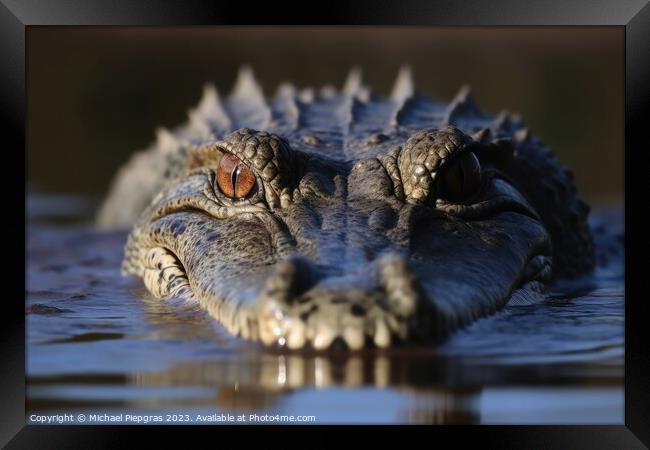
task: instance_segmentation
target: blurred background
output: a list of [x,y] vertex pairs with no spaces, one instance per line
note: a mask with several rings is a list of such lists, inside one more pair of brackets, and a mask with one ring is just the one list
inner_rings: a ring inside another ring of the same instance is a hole
[[400,65],[411,64],[418,91],[448,102],[463,83],[469,83],[482,110],[493,115],[504,109],[521,114],[527,126],[547,143],[574,172],[583,197],[592,204],[621,203],[623,196],[624,100],[624,31],[622,27],[491,27],[461,28],[398,27],[197,27],[191,28],[27,27],[27,69],[28,107],[27,136],[28,192],[36,195],[81,196],[91,200],[89,209],[105,194],[116,170],[135,151],[151,144],[156,126],[175,127],[185,121],[187,110],[198,102],[205,82],[213,82],[222,94],[229,92],[241,64],[250,64],[268,96],[274,94],[277,84],[290,79],[300,87],[333,84],[340,88],[351,66],[362,67],[366,84],[388,96]]

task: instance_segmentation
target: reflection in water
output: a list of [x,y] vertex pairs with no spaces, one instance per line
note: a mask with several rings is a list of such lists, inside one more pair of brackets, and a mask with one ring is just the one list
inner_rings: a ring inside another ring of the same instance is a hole
[[623,341],[624,300],[622,255],[612,239],[602,241],[600,257],[610,262],[589,279],[553,287],[548,299],[538,305],[509,307],[495,316],[480,321],[435,348],[428,347],[369,350],[351,354],[343,351],[293,353],[264,349],[257,344],[232,338],[196,304],[160,301],[149,296],[138,282],[119,276],[119,265],[126,232],[103,233],[84,228],[30,228],[29,233],[26,319],[28,336],[27,367],[28,375],[27,410],[33,412],[80,411],[214,414],[220,412],[255,412],[273,414],[312,414],[322,423],[620,423],[622,419]]
[[386,357],[371,358],[351,357],[343,361],[333,361],[324,356],[279,355],[265,354],[260,357],[243,359],[236,363],[220,361],[211,362],[207,361],[189,362],[177,365],[165,371],[135,373],[129,381],[141,385],[191,385],[238,386],[240,391],[251,389],[260,389],[271,392],[287,392],[295,389],[310,388],[321,389],[335,386],[352,387],[371,386],[383,388],[387,386],[390,376],[390,364]]
[[323,356],[279,355],[264,354],[262,358],[249,358],[234,366],[228,362],[208,362],[204,361],[180,364],[164,371],[135,373],[130,376],[126,383],[144,387],[202,386],[214,389],[214,395],[185,400],[189,403],[201,402],[220,411],[236,413],[255,411],[277,411],[283,408],[283,401],[298,392],[315,390],[327,395],[331,391],[343,390],[347,392],[345,403],[353,401],[355,391],[376,388],[396,392],[401,398],[400,405],[394,413],[395,420],[411,423],[475,423],[479,421],[477,406],[480,398],[481,387],[432,387],[414,389],[405,383],[391,383],[389,388],[391,360],[386,356],[370,357],[350,357],[342,359],[333,359]]

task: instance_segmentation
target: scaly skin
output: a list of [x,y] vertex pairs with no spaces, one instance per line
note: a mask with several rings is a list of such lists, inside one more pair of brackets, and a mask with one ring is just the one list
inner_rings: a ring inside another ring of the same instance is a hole
[[[298,92],[290,85],[281,86],[272,102],[266,99],[248,69],[243,69],[233,93],[223,103],[210,87],[198,108],[190,112],[190,123],[172,132],[160,131],[157,145],[137,155],[121,170],[98,218],[101,226],[133,226],[124,252],[123,273],[141,277],[149,291],[158,298],[183,297],[199,303],[232,334],[271,345],[325,349],[338,340],[354,350],[370,345],[386,347],[395,342],[433,341],[512,302],[529,302],[537,299],[553,276],[575,276],[594,268],[593,246],[587,223],[588,208],[578,197],[569,171],[516,119],[503,113],[495,119],[479,110],[465,87],[448,106],[415,94],[407,69],[402,71],[390,98],[376,96],[361,84],[359,74],[353,71],[342,91]],[[231,198],[218,183],[237,182],[219,167],[226,161],[237,161],[255,185],[244,198]]]

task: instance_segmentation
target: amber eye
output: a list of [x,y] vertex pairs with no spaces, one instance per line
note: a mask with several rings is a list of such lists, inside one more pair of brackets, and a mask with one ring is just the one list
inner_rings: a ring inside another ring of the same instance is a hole
[[217,184],[220,190],[227,196],[234,199],[239,199],[244,198],[250,194],[255,184],[255,176],[251,169],[235,156],[227,152],[221,159],[218,169],[217,176]]
[[467,152],[444,166],[441,171],[438,188],[438,197],[452,201],[460,201],[469,197],[475,193],[479,189],[481,182],[481,169],[479,161],[473,152]]

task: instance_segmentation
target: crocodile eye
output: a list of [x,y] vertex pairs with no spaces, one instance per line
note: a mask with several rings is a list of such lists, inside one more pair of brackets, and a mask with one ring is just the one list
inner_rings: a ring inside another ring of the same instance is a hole
[[223,155],[219,164],[217,175],[217,184],[220,190],[228,197],[235,199],[245,198],[252,191],[255,184],[255,175],[251,169],[234,155],[229,153]]
[[451,161],[449,164],[444,166],[440,175],[438,187],[438,196],[443,199],[453,201],[459,201],[467,198],[473,195],[479,189],[481,182],[481,169],[479,161],[473,152],[467,152]]

